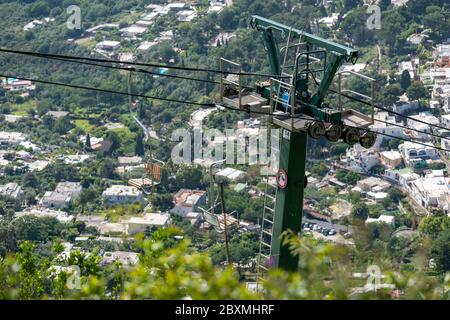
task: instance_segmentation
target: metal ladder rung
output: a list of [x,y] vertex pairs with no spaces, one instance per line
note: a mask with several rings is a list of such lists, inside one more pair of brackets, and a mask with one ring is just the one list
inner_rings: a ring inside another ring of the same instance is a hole
[[266,259],[270,259],[270,256],[266,255],[267,254],[260,253],[260,256],[264,257]]
[[272,237],[272,233],[266,230],[262,230],[263,232],[264,233]]
[[[267,280],[266,279],[260,276],[258,277],[259,281],[263,282]],[[270,270],[265,270],[268,271]]]
[[267,222],[273,224],[273,221],[270,220],[266,218],[264,218],[264,222]]
[[263,241],[261,241],[261,245],[262,244],[270,248],[271,248],[271,245]]
[[265,196],[271,200],[274,201],[276,200],[276,198],[266,193]]
[[272,212],[274,212],[274,209],[271,208],[267,206],[265,206],[265,209],[267,209]]
[[[269,269],[262,265],[259,265],[259,268],[265,270],[265,271],[269,271]],[[264,278],[260,277],[258,278],[262,279]]]

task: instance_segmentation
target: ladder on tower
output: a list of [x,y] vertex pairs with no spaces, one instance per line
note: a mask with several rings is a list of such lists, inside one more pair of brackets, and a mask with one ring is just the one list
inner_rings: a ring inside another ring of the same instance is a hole
[[[257,285],[257,290],[262,290],[262,283],[265,279],[265,276],[270,268],[273,259],[272,248],[273,227],[275,214],[276,198],[277,186],[274,177],[278,167],[279,145],[279,135],[273,135],[271,130],[269,130],[270,138],[271,144],[271,151],[269,161],[265,172],[266,176],[266,181],[264,193],[264,204],[262,217],[260,227],[260,244],[257,262],[257,277],[256,281]],[[274,132],[279,132],[278,130]]]

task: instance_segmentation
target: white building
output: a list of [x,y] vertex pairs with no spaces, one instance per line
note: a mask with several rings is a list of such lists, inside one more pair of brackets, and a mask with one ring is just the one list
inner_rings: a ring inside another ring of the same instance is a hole
[[406,70],[408,71],[411,79],[414,79],[415,77],[415,69],[412,61],[404,61],[399,63],[399,72],[397,73],[401,74]]
[[46,17],[41,20],[34,20],[24,26],[23,29],[25,31],[32,30],[42,26],[46,23],[52,22],[56,20],[54,19],[56,18]]
[[341,162],[345,165],[348,170],[354,171],[360,173],[365,173],[369,171],[374,167],[380,164],[380,160],[376,153],[372,150],[364,149],[356,145],[351,148],[347,149],[346,155],[341,157]]
[[82,190],[82,185],[78,182],[59,182],[54,191],[47,191],[42,198],[39,203],[41,206],[49,208],[60,208],[71,205],[72,201],[77,197],[78,197]]
[[122,31],[122,34],[125,37],[131,37],[133,38],[138,36],[146,32],[147,31],[147,27],[137,26],[138,25],[133,25],[120,30]]
[[129,235],[133,235],[137,233],[141,233],[145,232],[147,228],[158,227],[168,227],[171,223],[171,219],[170,214],[160,213],[148,213],[143,217],[133,217],[128,220],[127,227],[128,225],[127,232]]
[[28,170],[32,172],[37,171],[37,172],[42,171],[50,164],[50,162],[46,160],[36,160],[36,161],[29,163],[27,163]]
[[215,108],[199,109],[195,111],[191,114],[191,119],[189,123],[192,127],[201,127],[204,119],[214,112],[217,111],[217,108],[213,107]]
[[194,212],[198,211],[198,207],[206,204],[206,191],[185,189],[180,189],[174,196],[174,202],[175,206],[171,209],[171,213],[179,215],[185,218],[190,212]]
[[96,30],[109,29],[115,29],[119,28],[119,24],[105,23],[107,24],[101,24],[91,28],[90,28],[85,31],[89,34],[92,33],[94,34],[98,31]]
[[377,218],[368,218],[365,222],[366,224],[373,223],[385,223],[389,225],[393,226],[394,224],[395,217],[393,216],[385,215],[381,215]]
[[118,159],[118,163],[123,166],[132,165],[138,165],[142,163],[142,157],[138,156],[129,157],[123,156],[119,156]]
[[135,25],[139,27],[148,28],[153,24],[153,21],[145,20],[140,20],[136,22]]
[[96,46],[96,49],[104,51],[108,51],[111,52],[115,51],[121,47],[119,46],[121,46],[119,41],[110,41],[107,40],[99,42]]
[[178,19],[181,22],[189,22],[196,18],[197,16],[197,12],[193,10],[184,10],[177,13]]
[[0,144],[15,145],[16,145],[22,142],[26,141],[27,137],[26,135],[20,132],[10,132],[0,131]]
[[414,161],[421,160],[429,160],[427,159],[435,160],[439,159],[439,155],[433,144],[430,143],[426,146],[421,144],[417,144],[413,142],[408,141],[399,145],[399,150],[402,154],[404,160],[407,165],[412,165]]
[[219,2],[210,2],[209,7],[207,13],[214,13],[218,14],[227,6],[223,3]]
[[171,3],[167,4],[166,8],[170,11],[175,12],[179,12],[185,9],[186,5],[185,3],[181,2],[173,2],[175,3]]
[[339,17],[339,13],[332,13],[331,16],[324,17],[318,20],[319,23],[324,24],[328,27],[331,28],[337,23]]
[[27,80],[22,80],[8,78],[5,83],[4,88],[7,91],[15,92],[22,91],[26,91],[35,90],[35,86],[31,81]]
[[[373,147],[374,150],[380,150],[383,140],[390,140],[395,138],[389,137],[390,136],[402,138],[406,138],[404,131],[404,129],[399,126],[403,126],[403,123],[396,120],[394,116],[390,116],[387,112],[379,112],[374,115],[375,120],[373,125],[370,126],[371,130],[381,133],[380,135],[378,135],[375,143]],[[388,136],[381,135],[383,134],[390,135]]]
[[51,217],[56,218],[59,222],[64,223],[66,223],[74,221],[74,216],[67,213],[63,211],[49,209],[47,208],[31,207],[24,210],[25,211],[17,212],[14,214],[15,218],[19,218],[25,216],[47,217]]
[[138,253],[132,252],[119,251],[115,251],[113,252],[106,252],[103,254],[103,258],[101,262],[102,265],[108,265],[113,263],[118,262],[122,265],[127,266],[135,265],[139,262],[139,257]]
[[384,177],[398,184],[404,188],[408,191],[409,191],[411,187],[409,183],[420,178],[420,176],[412,171],[410,168],[403,168],[397,170],[387,169],[384,174]]
[[119,204],[141,202],[144,200],[143,193],[138,189],[134,187],[129,186],[117,185],[113,185],[105,190],[102,194],[102,196],[107,204]]
[[446,114],[441,116],[441,124],[446,127],[450,129],[450,114]]
[[401,153],[396,150],[389,150],[391,151],[386,151],[380,152],[380,159],[382,164],[387,167],[394,169],[402,164],[403,158],[401,154]]
[[75,155],[70,155],[62,156],[62,158],[65,164],[78,164],[82,163],[87,160],[91,158],[91,155],[85,154],[77,154]]
[[[405,130],[405,132],[409,137],[420,140],[431,140],[431,136],[428,134],[433,132],[432,131],[431,125],[439,125],[440,123],[439,119],[431,114],[427,112],[422,112],[417,115],[410,116],[410,119],[407,120],[407,125],[413,130]],[[412,120],[415,119],[422,121],[420,122]]]
[[55,119],[61,119],[67,117],[69,114],[69,112],[65,111],[48,111],[45,115],[49,116]]
[[381,192],[387,191],[391,186],[391,184],[379,178],[375,177],[368,177],[357,182],[357,185],[362,191]]
[[150,49],[152,47],[158,44],[158,42],[155,42],[145,41],[141,43],[137,49],[142,51],[146,51]]
[[12,182],[13,183],[8,183],[4,185],[0,186],[0,195],[12,198],[14,199],[18,199],[23,195],[23,191],[21,187],[16,183]]
[[403,113],[416,110],[419,108],[419,102],[417,101],[410,101],[406,94],[401,95],[398,100],[392,107],[392,111],[399,113]]
[[215,175],[218,178],[223,178],[227,179],[231,181],[237,181],[242,179],[245,178],[245,172],[232,168],[228,167],[218,171]]
[[236,37],[236,33],[234,32],[221,32],[209,42],[209,46],[214,47],[216,47],[218,43],[223,46],[224,45],[231,40],[231,39]]
[[134,62],[136,58],[132,52],[124,52],[119,54],[119,61],[126,63],[129,62]]
[[411,187],[411,195],[420,205],[426,209],[439,208],[448,213],[448,206],[450,197],[449,190],[449,178],[442,176],[427,175],[426,177],[420,177],[419,179],[415,180],[410,183]]
[[159,37],[156,39],[160,42],[163,41],[167,41],[173,39],[174,35],[173,30],[166,30],[168,31],[164,31],[160,32]]

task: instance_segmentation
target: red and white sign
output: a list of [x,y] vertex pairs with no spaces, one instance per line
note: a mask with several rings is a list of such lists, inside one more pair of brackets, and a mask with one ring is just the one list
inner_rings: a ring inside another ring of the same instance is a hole
[[286,188],[288,181],[288,177],[287,172],[283,169],[279,169],[279,170],[276,177],[277,183],[279,188],[283,189]]

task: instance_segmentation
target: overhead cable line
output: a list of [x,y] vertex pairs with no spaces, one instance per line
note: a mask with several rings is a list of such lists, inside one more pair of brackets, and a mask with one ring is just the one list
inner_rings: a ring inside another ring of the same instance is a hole
[[[114,60],[73,56],[41,53],[26,51],[6,49],[0,48],[0,52],[18,54],[45,58],[54,60],[78,63],[87,65],[130,71],[164,77],[180,79],[217,84],[221,83],[213,80],[193,78],[183,76],[168,74],[163,74],[142,69],[129,67],[123,67],[91,63],[85,61],[91,61],[105,63],[115,63],[130,65],[134,65],[150,67],[190,71],[198,71],[225,74],[229,74],[247,76],[276,77],[280,78],[280,76],[267,74],[257,73],[236,72],[211,69],[186,67],[162,65],[160,64],[150,64],[134,62],[126,62]],[[373,105],[376,108],[410,120],[418,122],[433,127],[444,130],[450,131],[450,129],[439,125],[428,123],[425,121],[411,117],[377,105]],[[372,104],[343,93],[340,93],[341,96],[366,105],[371,107]],[[392,123],[389,125],[393,125],[422,133],[425,133],[419,130]],[[441,138],[446,138],[432,133],[426,133],[433,136]],[[338,94],[338,92],[332,89],[328,90],[333,93]],[[252,89],[248,87],[243,87],[246,89]],[[375,120],[379,122],[383,120]]]
[[[218,105],[214,103],[203,103],[173,99],[154,96],[117,91],[97,88],[85,86],[75,85],[57,82],[48,81],[15,76],[11,75],[6,75],[0,74],[0,77],[7,78],[13,78],[15,79],[29,81],[51,85],[54,85],[71,88],[78,89],[94,91],[105,93],[115,94],[127,96],[132,96],[157,100],[177,103],[201,106],[208,107],[213,107]],[[380,132],[372,130],[365,128],[361,128],[354,126],[347,125],[350,127],[358,129],[388,137],[429,147],[439,150],[443,151],[450,152],[450,149],[447,149],[431,145],[421,142]],[[219,106],[229,110],[241,112],[249,113],[247,110],[237,109],[224,105],[219,105]],[[263,115],[267,116],[271,115],[266,112],[251,111],[250,113]],[[304,118],[297,116],[290,116],[289,114],[288,118],[302,119],[305,120],[312,120],[309,118]],[[411,128],[411,130],[415,130]]]
[[[388,137],[395,139],[396,139],[421,145],[428,147],[431,147],[438,150],[450,152],[450,149],[447,149],[428,144],[422,142],[416,141],[409,139],[392,135],[376,131],[377,130],[371,130],[367,128],[362,128],[354,126],[349,125],[345,125],[348,127],[357,129]],[[235,111],[239,111],[248,113],[246,110],[237,109],[224,105],[219,105],[222,107],[229,110]],[[309,118],[298,116],[285,116],[288,118],[292,118],[302,120],[311,120],[311,118]],[[264,115],[268,116],[269,114],[265,112],[251,111],[250,113]]]
[[159,68],[171,69],[175,70],[205,72],[221,74],[228,74],[246,76],[269,77],[279,78],[283,78],[282,76],[278,75],[260,73],[246,72],[237,72],[220,70],[216,69],[198,68],[179,66],[175,66],[160,64],[149,63],[131,62],[126,62],[117,60],[85,57],[65,55],[42,53],[10,49],[0,48],[0,52],[16,54],[31,56],[42,57],[52,59],[65,59],[77,61],[88,61],[104,63],[110,63],[128,65],[148,67]]
[[203,103],[166,98],[139,94],[117,91],[110,90],[97,88],[84,86],[68,84],[64,83],[33,79],[8,75],[4,75],[0,74],[0,77],[11,78],[39,83],[47,84],[52,85],[56,85],[71,88],[87,90],[95,91],[99,92],[115,94],[127,96],[132,96],[157,100],[186,104],[204,106],[216,106],[212,103]]
[[[77,63],[79,64],[93,66],[125,71],[130,71],[140,73],[148,74],[156,76],[163,77],[181,79],[193,81],[204,82],[216,84],[220,84],[220,82],[206,79],[202,79],[194,78],[183,76],[168,74],[162,74],[157,72],[129,66],[128,67],[124,66],[118,66],[95,63],[84,61],[80,61],[74,60],[67,58],[50,58],[50,60],[55,60],[59,61]],[[39,57],[41,56],[36,56]]]
[[[428,125],[428,126],[449,131],[450,131],[450,128],[447,128],[439,125],[433,124],[431,124],[423,120],[417,119],[410,116],[404,115],[395,111],[393,111],[387,108],[382,107],[377,105],[373,105],[373,107],[378,109],[381,110],[391,113],[400,117],[404,117],[404,118],[424,124]],[[368,106],[372,106],[372,104],[371,103],[351,96],[343,93],[340,93],[340,95],[344,97],[360,103],[364,104]],[[337,94],[339,94],[337,91],[333,90],[334,89],[329,89],[330,92]],[[414,129],[410,128],[408,128],[412,130]]]

